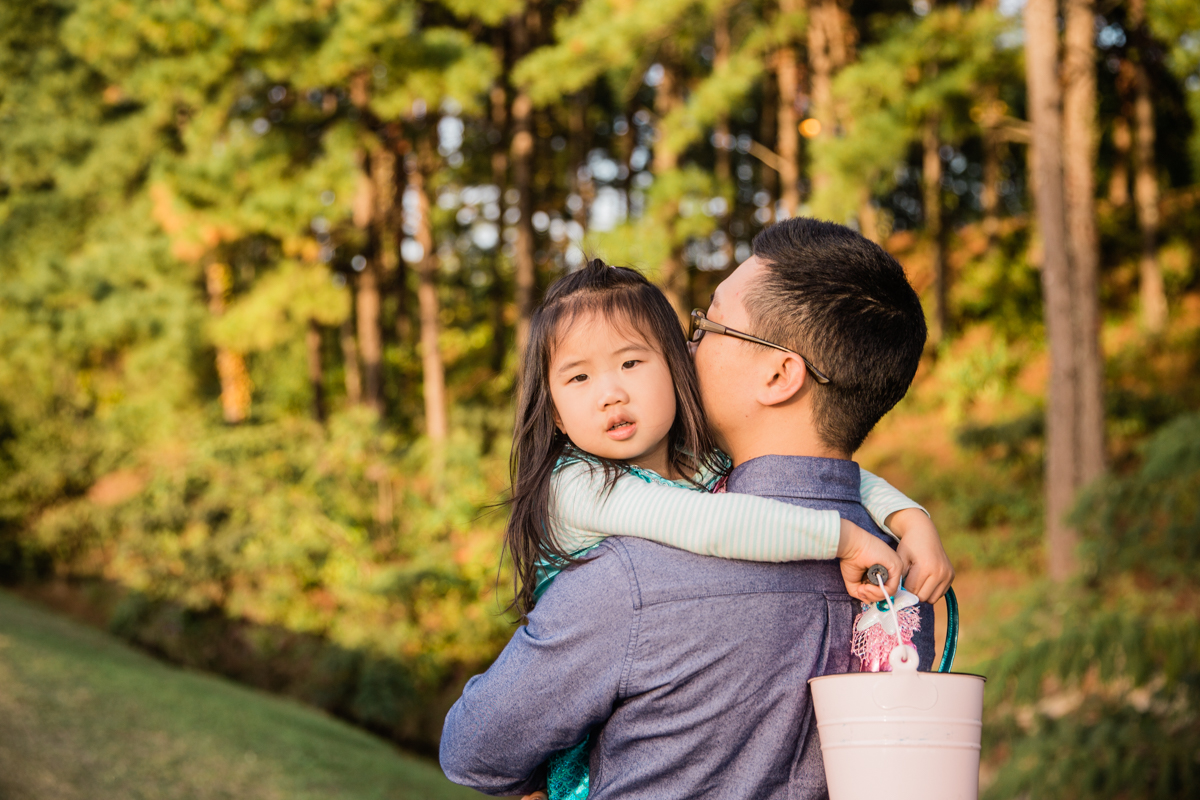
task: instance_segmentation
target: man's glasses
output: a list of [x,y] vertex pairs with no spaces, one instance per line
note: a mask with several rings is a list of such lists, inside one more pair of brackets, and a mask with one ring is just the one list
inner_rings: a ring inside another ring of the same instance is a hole
[[729,336],[797,355],[802,360],[817,382],[822,385],[830,383],[829,377],[819,370],[804,356],[794,350],[742,332],[737,331],[707,319],[704,311],[700,309],[694,309],[691,315],[689,338],[690,342],[699,343],[706,332]]

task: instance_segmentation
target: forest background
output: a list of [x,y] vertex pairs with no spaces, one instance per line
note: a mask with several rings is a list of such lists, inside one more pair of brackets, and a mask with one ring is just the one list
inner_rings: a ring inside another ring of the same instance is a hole
[[1178,797],[1200,792],[1200,384],[1200,7],[1191,0],[1021,0],[655,0],[3,0],[0,24],[0,578],[24,592],[98,622],[159,655],[302,699],[422,751],[435,748],[443,715],[468,676],[486,667],[513,631],[508,573],[499,567],[516,358],[541,289],[591,255],[644,269],[683,312],[702,305],[764,225],[796,214],[849,223],[896,254],[923,296],[933,333],[913,389],[857,457],[931,508],[957,567],[966,617],[962,660],[989,677],[983,780],[989,797]]

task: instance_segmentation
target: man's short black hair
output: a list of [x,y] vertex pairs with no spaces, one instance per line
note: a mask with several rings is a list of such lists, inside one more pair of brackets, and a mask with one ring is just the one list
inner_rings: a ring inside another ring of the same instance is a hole
[[791,218],[764,229],[753,239],[753,252],[766,269],[746,294],[745,305],[755,335],[797,350],[830,378],[828,385],[814,385],[814,416],[819,437],[826,446],[847,454],[855,453],[876,423],[904,396],[914,376],[926,341],[927,329],[923,309],[900,264],[882,248],[845,226],[807,218]]

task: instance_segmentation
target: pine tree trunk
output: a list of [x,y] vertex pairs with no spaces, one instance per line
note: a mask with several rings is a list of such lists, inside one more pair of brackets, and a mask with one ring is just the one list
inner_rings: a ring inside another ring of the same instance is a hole
[[[800,202],[799,187],[799,120],[796,108],[800,87],[800,71],[796,48],[792,43],[786,43],[775,55],[775,69],[779,94],[777,147],[776,152],[780,159],[780,201],[782,216],[789,218],[797,216]],[[780,0],[780,12],[785,15],[791,15],[803,10],[803,0]]]
[[[661,288],[682,321],[690,312],[690,297],[687,272],[680,245],[673,245],[660,268]],[[663,119],[682,103],[681,85],[671,63],[663,63],[664,70],[661,82],[656,89],[655,112],[659,119]],[[660,177],[677,169],[679,154],[667,146],[666,138],[660,135],[655,141],[653,151],[653,173]],[[663,223],[671,225],[678,210],[676,203],[672,203],[670,208],[663,209]]]
[[412,172],[410,179],[418,199],[418,221],[416,239],[422,246],[424,254],[418,267],[418,299],[426,429],[432,448],[431,468],[435,475],[439,475],[443,466],[444,446],[448,429],[444,368],[439,342],[440,329],[439,316],[440,310],[437,289],[438,258],[435,247],[428,178],[435,168],[431,138],[436,127],[431,122],[420,136],[416,169]]
[[[515,246],[515,290],[517,310],[517,353],[523,353],[528,339],[530,318],[533,312],[536,279],[534,254],[535,242],[532,223],[533,205],[532,189],[534,144],[532,128],[533,106],[531,98],[525,90],[518,89],[512,104],[511,114],[512,132],[511,155],[514,187],[519,195],[517,206],[519,213]],[[510,21],[514,58],[519,59],[527,53],[530,47],[526,15],[518,12]]]
[[[489,96],[491,129],[488,135],[493,144],[491,159],[492,181],[501,194],[502,207],[507,218],[508,156],[508,92],[503,74],[493,86]],[[499,376],[503,370],[508,349],[506,311],[508,303],[506,282],[503,268],[504,258],[503,247],[493,250],[491,282],[488,293],[488,299],[492,331],[489,364],[493,376]],[[498,432],[490,416],[485,414],[481,434],[481,454],[486,456],[492,452]],[[508,69],[503,31],[497,31],[494,50],[497,61]]]
[[870,191],[866,186],[861,188],[858,217],[860,233],[866,238],[877,243],[881,243],[881,234],[879,228],[878,212],[872,202]]
[[[778,115],[778,83],[773,72],[768,71],[763,80],[763,101],[760,120],[760,139],[765,147],[773,151],[777,145],[778,129],[777,121]],[[772,224],[775,220],[775,202],[779,195],[779,180],[777,172],[764,164],[760,169],[761,178],[759,183],[769,199],[766,209],[769,214],[764,224]]]
[[1074,571],[1077,536],[1064,520],[1073,502],[1078,483],[1075,426],[1077,373],[1072,320],[1070,266],[1068,258],[1063,173],[1061,102],[1058,66],[1057,10],[1055,0],[1028,0],[1025,10],[1026,50],[1026,73],[1032,131],[1032,149],[1036,154],[1038,177],[1035,189],[1035,205],[1043,252],[1042,278],[1051,367],[1049,380],[1046,428],[1046,524],[1047,570],[1052,579],[1063,581]]
[[381,411],[382,346],[380,326],[380,308],[378,244],[375,226],[376,212],[375,184],[371,173],[372,157],[364,152],[360,157],[361,164],[355,196],[352,205],[353,221],[357,227],[367,232],[368,243],[364,254],[366,264],[357,277],[355,299],[359,354],[362,361],[364,377],[364,403],[375,410]]
[[572,99],[569,117],[570,146],[572,171],[569,177],[569,183],[571,190],[579,199],[578,207],[572,210],[572,219],[587,231],[591,205],[595,198],[595,187],[587,167],[591,141],[587,124],[588,96],[587,91],[581,91]]
[[312,413],[315,420],[319,422],[324,422],[326,418],[326,412],[324,394],[324,375],[321,354],[321,342],[322,338],[319,324],[314,320],[310,319],[307,324],[305,341],[306,345],[307,369],[312,397]]
[[1122,113],[1114,118],[1112,138],[1115,153],[1108,188],[1108,199],[1113,208],[1123,208],[1129,201],[1129,163],[1132,144],[1132,136],[1128,120]]
[[[714,174],[723,190],[732,183],[731,148],[726,145],[731,138],[727,115],[720,113],[714,126]],[[729,60],[732,48],[729,25],[729,10],[727,5],[721,4],[716,11],[714,17],[714,72],[724,69]],[[730,232],[732,205],[722,216],[720,221],[721,229],[725,234],[725,242],[721,249],[725,263],[728,267],[732,261],[734,253],[733,238]]]
[[[403,200],[407,187],[406,170],[404,166],[405,155],[411,147],[407,140],[397,138],[394,144],[395,152],[393,166],[394,187],[393,192],[394,202],[390,225],[395,255],[395,271],[393,280],[396,304],[396,312],[394,322],[395,335],[398,342],[405,343],[409,341],[412,333],[408,276],[408,265],[401,256],[401,246],[406,235],[403,228],[404,222]],[[401,385],[397,386],[397,396],[404,395],[401,375]]]
[[[829,26],[827,22],[829,0],[812,0],[809,6],[809,16],[807,38],[811,87],[811,114],[820,124],[820,131],[815,138],[818,142],[831,136],[835,126],[832,89],[832,80],[834,67],[829,38]],[[814,193],[822,192],[828,188],[831,176],[822,172],[814,172],[811,176]]]
[[1003,142],[997,129],[1002,108],[998,95],[998,86],[991,84],[984,86],[983,112],[980,120],[982,145],[982,188],[980,201],[983,218],[983,230],[988,239],[989,247],[995,243],[999,233],[999,185],[1001,178],[1001,162]]
[[362,384],[359,366],[358,352],[352,319],[348,319],[339,327],[339,340],[343,355],[344,369],[344,379],[348,405],[356,405],[361,402],[362,394]]
[[1149,36],[1145,23],[1145,0],[1130,0],[1129,21],[1138,36],[1138,60],[1134,65],[1134,92],[1135,131],[1134,162],[1135,169],[1134,195],[1142,241],[1142,254],[1140,260],[1140,301],[1143,324],[1151,332],[1158,333],[1164,329],[1167,321],[1167,305],[1162,274],[1158,258],[1158,244],[1160,223],[1159,190],[1154,152],[1156,135],[1151,87],[1146,65]]
[[1063,138],[1064,172],[1075,350],[1078,371],[1077,408],[1074,414],[1078,440],[1078,479],[1082,487],[1096,478],[1104,471],[1103,359],[1100,347],[1099,258],[1095,208],[1096,118],[1097,110],[1094,0],[1066,0],[1065,52],[1063,62]]
[[[249,418],[252,386],[242,354],[228,348],[217,348],[216,364],[221,391],[220,397],[224,420],[230,424],[239,424]],[[224,315],[227,296],[232,283],[229,267],[223,263],[211,262],[206,267],[206,286],[209,302],[209,311],[215,318]]]
[[[495,143],[491,157],[492,180],[499,190],[503,200],[508,184],[508,154],[507,150],[508,116],[508,93],[502,78],[492,88],[490,96],[492,129]],[[490,298],[492,305],[492,343],[491,364],[493,372],[497,374],[502,370],[507,350],[507,338],[505,334],[505,283],[502,268],[502,254],[498,248],[494,259]],[[502,43],[497,46],[497,58],[500,63],[506,63]]]
[[948,279],[944,244],[945,240],[941,197],[942,191],[942,162],[940,154],[939,119],[934,113],[924,123],[922,134],[923,159],[922,163],[924,227],[930,244],[931,264],[934,281],[935,302],[934,325],[931,336],[934,342],[941,342],[948,334]]

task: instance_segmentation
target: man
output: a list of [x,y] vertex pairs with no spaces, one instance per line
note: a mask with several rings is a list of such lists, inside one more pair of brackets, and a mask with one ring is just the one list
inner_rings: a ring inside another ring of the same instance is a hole
[[[766,564],[708,558],[636,539],[608,539],[582,564],[561,574],[489,672],[472,680],[446,719],[440,756],[449,778],[492,794],[522,793],[541,787],[540,766],[551,752],[592,736],[589,798],[821,798],[827,791],[806,681],[812,676],[850,671],[851,624],[860,604],[846,593],[837,560]],[[858,468],[849,458],[878,419],[903,396],[915,372],[926,336],[923,312],[898,263],[877,246],[842,226],[796,218],[771,227],[755,238],[755,254],[719,286],[706,319],[695,318],[695,364],[714,432],[734,463],[727,489],[819,508],[831,508],[883,538],[860,504]],[[935,533],[905,535],[899,555],[911,568],[906,584],[923,597],[938,597],[953,576]],[[932,658],[932,617],[926,608],[918,649],[925,669]],[[746,334],[776,345],[772,348],[744,338]]]

